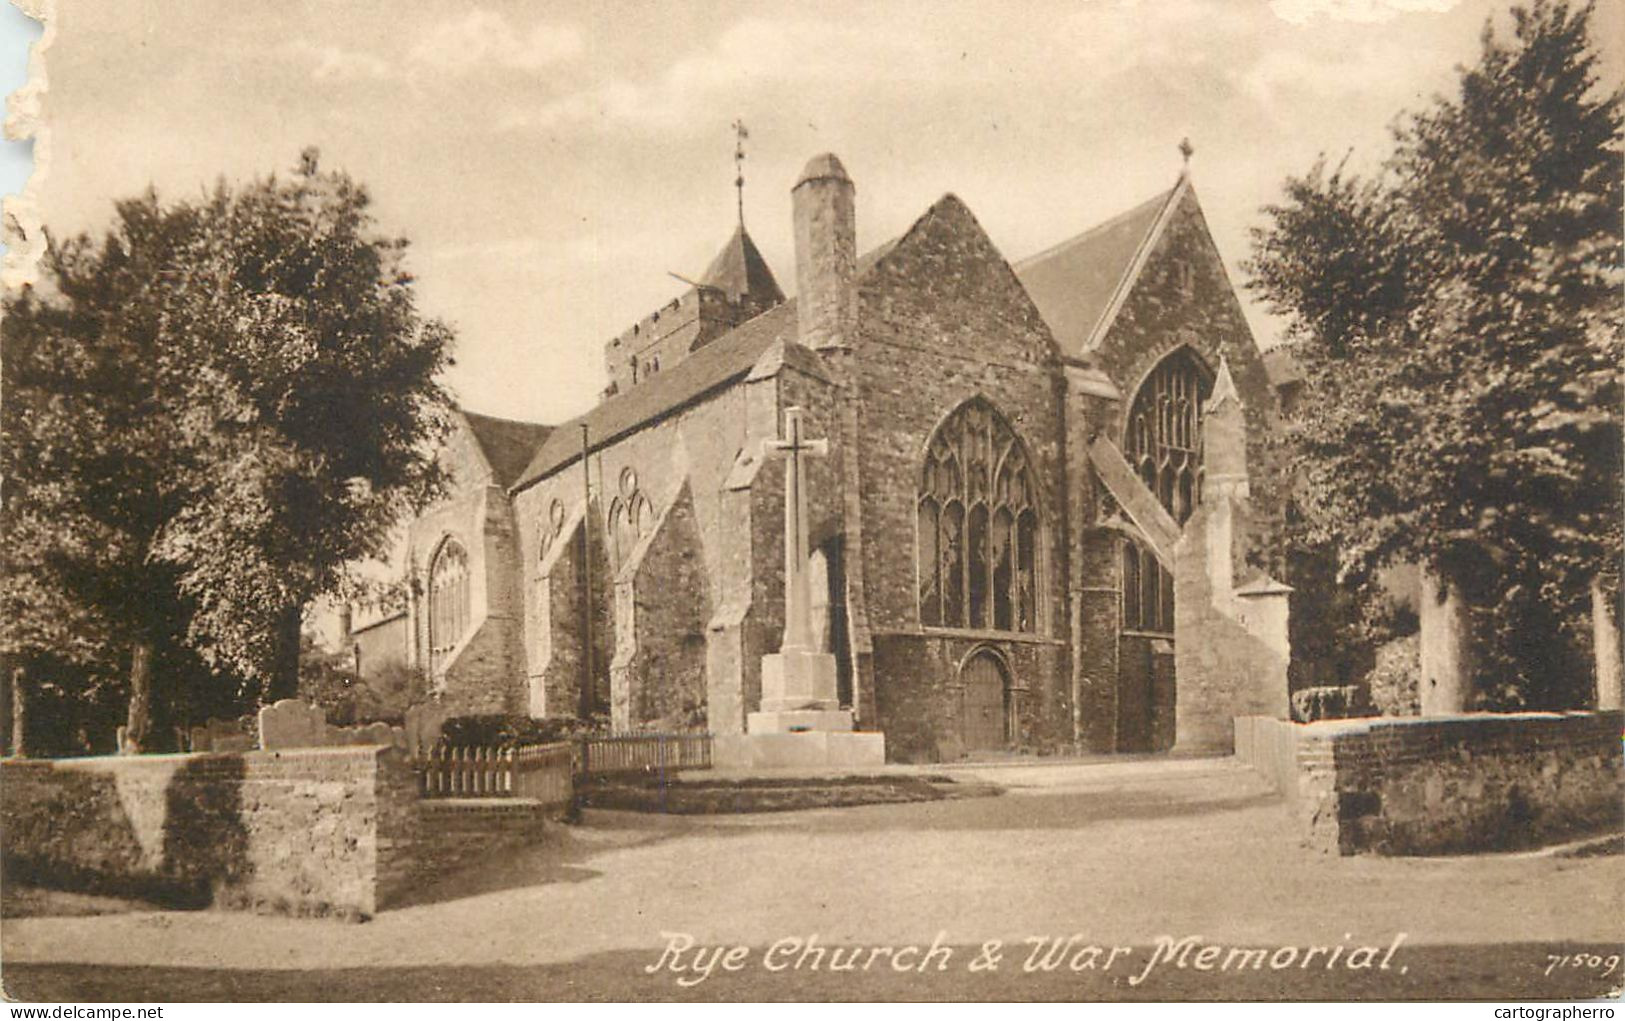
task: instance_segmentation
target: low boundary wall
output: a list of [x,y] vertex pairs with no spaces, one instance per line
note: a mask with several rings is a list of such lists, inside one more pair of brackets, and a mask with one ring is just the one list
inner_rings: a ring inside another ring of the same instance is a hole
[[1262,717],[1236,718],[1235,753],[1286,796],[1308,845],[1330,852],[1420,855],[1535,847],[1598,833],[1625,832],[1625,751],[1620,743],[1625,714],[1614,712],[1467,714],[1456,716],[1339,720],[1302,724]]
[[182,907],[210,905],[361,918],[393,905],[414,888],[475,856],[534,839],[543,819],[568,812],[570,799],[554,804],[506,798],[501,808],[439,808],[419,799],[419,777],[402,750],[378,746],[340,746],[277,751],[5,761],[0,764],[0,852],[7,880],[151,898]]

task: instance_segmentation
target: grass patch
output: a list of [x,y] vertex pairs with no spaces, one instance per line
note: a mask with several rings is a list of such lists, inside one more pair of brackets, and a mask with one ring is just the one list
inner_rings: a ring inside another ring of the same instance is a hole
[[869,776],[858,775],[810,778],[684,778],[654,774],[594,778],[578,788],[584,807],[677,814],[722,814],[788,811],[821,808],[905,803],[997,795],[1003,790],[991,784],[959,783],[941,775]]

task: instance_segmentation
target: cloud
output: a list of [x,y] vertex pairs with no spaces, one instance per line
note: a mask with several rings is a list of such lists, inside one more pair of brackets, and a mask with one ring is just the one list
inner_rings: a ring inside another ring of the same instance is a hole
[[644,83],[615,78],[533,107],[512,110],[497,120],[499,128],[551,128],[607,121],[645,130],[680,126],[691,118],[726,107],[725,100],[748,95],[759,99],[791,90],[819,88],[838,92],[875,88],[889,80],[923,80],[937,76],[928,66],[933,55],[920,37],[894,32],[873,32],[858,24],[806,19],[748,17],[727,28],[710,46],[675,61],[660,75]]
[[379,80],[392,76],[396,69],[390,62],[374,54],[361,50],[332,45],[324,45],[305,42],[291,42],[283,47],[284,52],[298,61],[312,65],[311,76],[320,82]]
[[580,32],[572,27],[539,22],[525,31],[515,27],[500,13],[474,8],[448,24],[438,24],[422,32],[409,52],[410,59],[418,64],[444,72],[457,74],[495,67],[508,70],[534,72],[572,59],[584,50],[584,41]]
[[1385,23],[1402,14],[1417,13],[1444,13],[1455,7],[1460,0],[1270,0],[1270,8],[1279,18],[1296,25],[1305,25],[1318,16],[1329,20],[1362,23]]

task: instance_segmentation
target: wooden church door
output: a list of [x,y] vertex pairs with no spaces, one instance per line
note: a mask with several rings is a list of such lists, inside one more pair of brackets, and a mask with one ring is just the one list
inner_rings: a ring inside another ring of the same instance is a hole
[[962,698],[962,715],[961,726],[966,752],[1001,750],[1009,747],[1008,692],[1009,684],[1002,665],[990,652],[979,652],[965,663],[961,670]]

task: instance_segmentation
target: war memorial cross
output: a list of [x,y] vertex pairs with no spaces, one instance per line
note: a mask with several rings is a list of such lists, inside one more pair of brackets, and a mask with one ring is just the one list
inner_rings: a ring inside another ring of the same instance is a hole
[[826,439],[803,439],[802,424],[803,408],[787,407],[784,413],[783,438],[763,441],[763,457],[786,458],[785,489],[785,550],[786,622],[782,651],[814,651],[811,623],[808,565],[808,535],[805,466],[803,457],[825,457],[830,449]]

